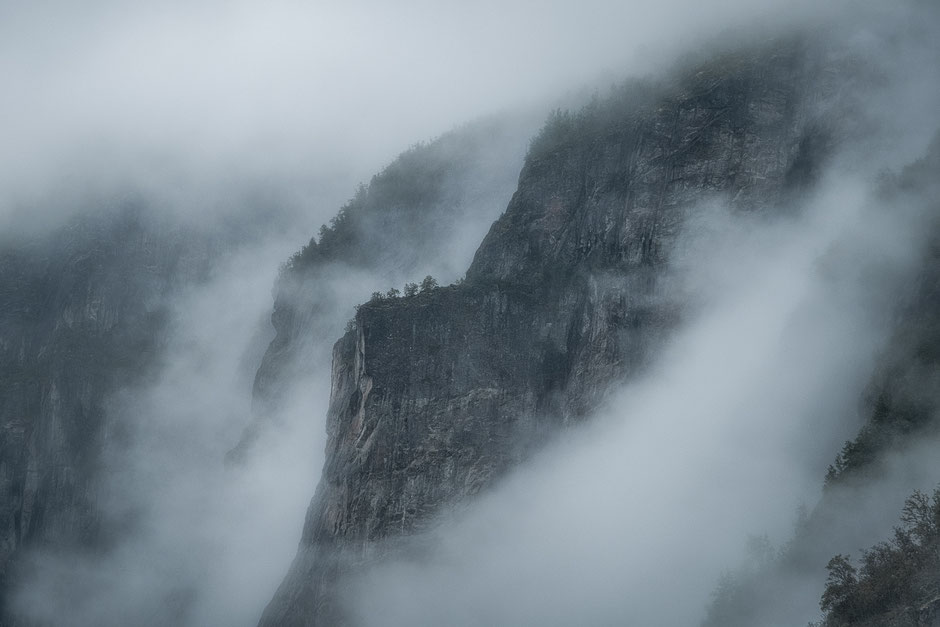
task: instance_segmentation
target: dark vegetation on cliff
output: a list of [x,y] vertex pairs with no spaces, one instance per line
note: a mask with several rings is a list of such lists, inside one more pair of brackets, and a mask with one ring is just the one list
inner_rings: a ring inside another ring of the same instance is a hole
[[[921,455],[911,451],[924,443],[935,442],[940,426],[940,330],[937,315],[940,308],[940,225],[937,221],[940,195],[936,174],[940,169],[940,139],[935,139],[926,156],[896,174],[884,176],[876,202],[888,208],[905,202],[917,206],[927,217],[928,238],[915,280],[896,307],[894,332],[877,360],[876,369],[861,405],[865,419],[855,440],[847,441],[826,474],[823,498],[811,512],[800,517],[792,539],[757,566],[727,576],[716,591],[705,626],[749,625],[765,621],[780,621],[796,600],[815,593],[815,582],[821,582],[832,547],[854,537],[860,527],[855,520],[868,507],[879,507],[880,500],[891,496],[891,488],[875,488],[881,478],[891,476],[893,456]],[[900,595],[900,588],[909,589],[912,562],[900,558],[909,549],[928,551],[919,544],[912,545],[909,528],[897,531],[895,550],[883,544],[864,554],[866,585],[853,589],[853,601],[837,602],[832,576],[843,576],[843,585],[853,573],[844,558],[834,558],[823,608],[829,612],[827,625],[909,624],[918,625],[931,623],[880,622],[882,615],[901,604],[908,610],[915,604],[932,600],[917,586]],[[924,504],[920,495],[904,511]],[[893,593],[886,589],[895,584]]]
[[[487,223],[498,213],[506,185],[515,185],[514,165],[525,137],[528,123],[523,115],[494,116],[461,126],[433,140],[416,144],[400,155],[365,185],[360,185],[354,196],[320,229],[319,234],[288,260],[282,270],[282,281],[302,276],[326,264],[342,263],[352,267],[394,270],[409,269],[439,257],[467,221]],[[495,203],[496,207],[479,207]]]
[[[936,440],[940,426],[940,322],[940,231],[935,224],[920,280],[909,303],[904,306],[899,327],[872,384],[871,415],[856,439],[846,443],[826,477],[829,490],[841,484],[864,483],[886,473],[885,463],[892,452],[903,454],[918,443]],[[905,502],[899,527],[895,527],[893,538],[862,552],[858,571],[852,564],[849,557],[841,554],[832,558],[826,567],[830,573],[820,605],[827,614],[823,624],[831,627],[854,625],[932,625],[940,616],[940,488],[931,495],[917,491]],[[938,135],[927,157],[907,169],[889,183],[896,194],[933,198],[933,214],[938,216],[940,188],[936,175],[940,170],[940,139]]]
[[882,542],[862,552],[858,569],[853,565],[850,556],[839,554],[827,563],[828,576],[820,606],[827,614],[821,625],[828,627],[840,627],[874,625],[891,625],[917,627],[935,624],[940,617],[940,488],[936,488],[932,495],[917,491],[907,499],[900,517],[901,525],[895,528],[894,536],[889,542]]
[[[872,383],[868,401],[871,407],[870,417],[855,439],[846,443],[827,473],[826,484],[876,477],[882,470],[878,465],[887,451],[900,449],[919,439],[935,434],[938,424],[940,377],[940,321],[935,314],[940,308],[940,232],[931,239],[923,262],[918,284],[899,314],[902,321]],[[937,174],[940,170],[940,135],[934,141],[928,155],[885,183],[887,201],[904,196],[938,198]],[[933,210],[940,210],[939,204]]]

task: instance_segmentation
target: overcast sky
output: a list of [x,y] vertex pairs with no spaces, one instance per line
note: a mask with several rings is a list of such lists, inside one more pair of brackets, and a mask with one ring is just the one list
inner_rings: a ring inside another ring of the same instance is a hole
[[26,3],[0,2],[0,161],[0,227],[16,223],[11,209],[53,205],[59,190],[106,191],[119,186],[162,190],[172,187],[230,187],[233,181],[262,181],[278,186],[288,200],[302,206],[315,226],[331,215],[359,181],[365,180],[403,149],[473,118],[507,108],[546,107],[566,93],[653,71],[692,41],[757,20],[774,26],[796,17],[803,0],[717,0],[707,3],[667,0],[544,2],[525,0],[361,2],[215,1],[145,3],[104,0],[77,4],[52,0]]

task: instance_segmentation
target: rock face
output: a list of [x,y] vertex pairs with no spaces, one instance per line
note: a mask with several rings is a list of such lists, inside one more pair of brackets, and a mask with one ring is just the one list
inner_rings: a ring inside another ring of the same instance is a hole
[[663,84],[632,84],[574,114],[555,113],[532,144],[510,204],[485,237],[463,282],[408,297],[373,301],[359,308],[354,327],[334,347],[326,466],[308,512],[300,549],[288,575],[262,617],[261,625],[344,625],[350,620],[342,605],[343,578],[394,550],[397,541],[423,529],[446,506],[465,501],[494,482],[564,425],[581,420],[602,402],[608,385],[637,371],[682,313],[658,288],[670,245],[690,211],[711,195],[721,195],[742,211],[774,211],[810,182],[830,139],[807,103],[827,95],[814,55],[798,43],[790,42],[759,50],[725,55]]
[[243,454],[258,432],[275,416],[298,376],[328,361],[330,344],[322,340],[339,336],[356,303],[366,299],[372,291],[384,291],[430,274],[453,277],[462,272],[474,250],[466,249],[466,241],[479,241],[486,227],[496,218],[513,191],[532,123],[526,116],[519,114],[488,118],[460,127],[428,143],[413,146],[358,191],[316,238],[290,259],[281,273],[271,320],[277,332],[258,369],[253,392],[256,419],[232,454]]
[[105,404],[110,393],[145,376],[156,361],[167,316],[163,299],[174,286],[199,279],[206,271],[211,249],[205,241],[143,223],[137,210],[132,208],[101,217],[75,219],[66,227],[40,239],[5,252],[0,263],[0,601],[0,624],[16,624],[6,605],[25,551],[32,549],[91,550],[105,546],[110,537],[97,509],[96,477],[102,472],[101,452],[107,441],[120,438],[120,425],[108,424]]
[[[89,207],[60,228],[51,229],[27,242],[4,243],[0,255],[0,626],[25,624],[12,605],[15,591],[35,574],[31,559],[35,552],[55,556],[106,554],[137,521],[114,520],[137,515],[108,501],[119,497],[106,493],[121,468],[108,467],[108,452],[121,451],[134,435],[111,403],[116,393],[141,387],[160,374],[167,334],[173,331],[171,308],[181,290],[209,280],[216,258],[257,240],[279,224],[281,214],[242,211],[221,224],[187,223],[172,215],[164,216],[142,201],[129,201],[117,207]],[[511,193],[528,132],[525,120],[514,116],[467,126],[426,145],[414,147],[372,181],[325,232],[329,235],[296,256],[283,274],[274,319],[278,334],[262,365],[255,386],[260,406],[287,387],[292,360],[322,357],[306,348],[316,344],[317,333],[339,336],[344,320],[363,295],[339,291],[349,272],[386,268],[381,285],[432,268],[421,265],[448,255],[454,230],[488,226]],[[320,289],[313,298],[294,299],[300,286],[315,283]],[[314,332],[299,338],[296,328]]]

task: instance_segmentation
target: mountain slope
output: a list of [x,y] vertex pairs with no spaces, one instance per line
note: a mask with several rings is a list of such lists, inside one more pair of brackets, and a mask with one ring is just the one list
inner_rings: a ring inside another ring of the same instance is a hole
[[633,84],[575,114],[556,113],[532,144],[511,203],[483,241],[463,283],[402,298],[379,300],[360,306],[354,326],[334,347],[326,468],[308,513],[301,546],[290,572],[260,621],[262,625],[342,625],[351,620],[343,604],[343,578],[395,551],[404,539],[432,523],[436,514],[490,486],[544,442],[561,425],[579,421],[602,402],[609,384],[635,374],[682,315],[677,304],[656,290],[670,246],[687,214],[710,195],[725,195],[738,210],[775,211],[812,181],[830,141],[829,125],[809,103],[823,99],[828,88],[813,53],[796,40],[760,49],[728,54],[663,84]]
[[[835,553],[850,552],[875,541],[894,524],[894,512],[909,491],[936,480],[937,465],[930,462],[936,446],[939,413],[936,381],[940,373],[937,357],[940,340],[936,330],[940,290],[940,249],[937,244],[940,233],[940,192],[935,174],[940,166],[940,141],[935,140],[925,156],[893,175],[885,176],[874,202],[900,214],[902,206],[921,216],[925,244],[915,263],[918,270],[894,307],[891,335],[878,357],[864,397],[860,403],[864,420],[855,439],[847,442],[828,471],[821,500],[798,523],[792,538],[772,557],[725,579],[718,588],[704,625],[710,627],[746,626],[756,624],[801,624],[817,615],[816,608],[825,578],[826,564]],[[869,607],[855,615],[860,624],[882,624]],[[843,624],[835,616],[830,624]]]
[[246,454],[254,438],[275,418],[299,377],[307,377],[329,358],[329,345],[322,339],[338,337],[355,304],[367,298],[370,293],[419,279],[429,273],[452,279],[468,260],[472,250],[466,249],[466,241],[476,241],[507,200],[516,184],[516,173],[530,130],[526,115],[500,115],[470,123],[425,144],[414,145],[363,186],[320,233],[285,264],[278,282],[271,320],[276,331],[257,372],[253,392],[256,418],[233,453],[233,458]]
[[153,223],[142,217],[140,208],[130,205],[96,217],[80,216],[61,229],[4,252],[0,272],[0,495],[0,600],[0,625],[13,620],[6,607],[12,588],[20,582],[17,570],[25,553],[33,549],[94,551],[110,543],[113,532],[101,518],[99,480],[103,469],[102,452],[108,444],[121,439],[121,423],[107,420],[107,400],[112,393],[141,379],[157,365],[167,319],[165,298],[179,285],[200,280],[206,273],[213,248],[207,239]]

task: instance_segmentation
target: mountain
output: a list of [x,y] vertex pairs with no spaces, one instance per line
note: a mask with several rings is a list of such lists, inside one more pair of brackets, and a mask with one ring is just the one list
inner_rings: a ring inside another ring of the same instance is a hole
[[256,418],[230,456],[231,460],[243,457],[250,450],[252,441],[273,421],[300,378],[329,360],[329,344],[322,340],[339,336],[355,305],[377,291],[383,291],[433,273],[451,279],[467,263],[472,252],[466,242],[478,241],[512,193],[531,125],[529,115],[505,114],[475,121],[453,130],[429,142],[413,146],[371,179],[312,240],[284,264],[276,287],[274,308],[271,319],[276,335],[268,347],[254,381],[253,398]]
[[566,425],[579,423],[602,403],[611,384],[638,374],[683,317],[681,303],[657,290],[679,229],[704,196],[727,196],[738,212],[784,212],[816,179],[832,143],[843,130],[818,104],[834,91],[835,64],[802,39],[728,53],[682,71],[671,81],[629,83],[575,113],[555,112],[532,143],[511,202],[483,240],[463,281],[405,297],[376,299],[359,307],[353,326],[334,347],[326,466],[307,515],[301,546],[288,575],[262,617],[261,625],[351,625],[343,594],[349,578],[402,549],[408,537],[426,529],[444,509],[469,500],[495,484]]
[[[77,211],[65,222],[4,246],[0,282],[0,464],[2,537],[0,555],[0,625],[29,625],[60,621],[65,607],[80,599],[68,620],[81,624],[119,620],[106,609],[86,611],[83,605],[115,601],[106,570],[127,568],[119,562],[131,551],[146,551],[154,509],[158,498],[178,498],[170,464],[186,468],[182,459],[161,456],[168,441],[176,450],[192,437],[199,455],[211,454],[213,431],[241,419],[211,395],[224,393],[211,378],[193,380],[202,395],[182,391],[180,380],[171,394],[183,407],[170,407],[161,387],[169,377],[194,377],[194,372],[172,373],[178,362],[192,358],[205,371],[213,357],[193,294],[205,293],[207,298],[234,298],[218,288],[240,250],[252,251],[285,221],[274,194],[266,207],[264,194],[255,193],[263,205],[223,211],[221,219],[185,220],[152,205],[142,195]],[[297,368],[329,358],[322,337],[337,337],[356,303],[374,290],[432,273],[448,273],[450,263],[466,263],[473,249],[457,254],[462,241],[487,227],[511,193],[529,132],[527,115],[504,115],[468,124],[426,144],[415,145],[372,179],[317,238],[282,267],[276,291],[273,341],[264,357],[251,353],[258,338],[271,340],[264,327],[252,337],[229,339],[227,345],[248,344],[244,358],[255,376],[253,421],[228,460],[246,462],[259,435],[279,424],[279,403],[295,385]],[[177,573],[168,581],[155,574],[148,602],[130,598],[126,615],[134,621],[186,621],[194,593],[186,564],[174,563]],[[212,476],[222,457],[190,463],[189,468]],[[38,613],[31,599],[50,592],[60,598]],[[207,409],[224,415],[216,428],[199,413]],[[179,479],[195,486],[213,478]],[[180,352],[181,340],[196,354]],[[206,408],[184,405],[196,402],[210,402]],[[83,568],[100,578],[80,577]],[[201,417],[206,425],[186,424]],[[233,482],[242,468],[229,472]]]
[[107,406],[112,395],[145,379],[158,365],[168,323],[167,297],[182,286],[204,280],[215,250],[212,238],[183,231],[151,219],[136,201],[128,201],[113,209],[72,218],[66,226],[4,250],[0,269],[0,481],[0,530],[0,624],[16,624],[6,607],[12,590],[30,569],[28,555],[37,551],[60,552],[105,550],[119,532],[113,520],[104,520],[99,505],[108,498],[99,481],[109,472],[104,451],[127,437],[120,420],[109,419]]
[[[26,239],[0,239],[0,626],[241,624],[286,625],[687,624],[704,615],[704,625],[932,625],[940,614],[937,571],[940,326],[939,138],[923,151],[936,130],[937,9],[913,0],[908,7],[802,27],[724,37],[677,62],[666,75],[628,81],[552,114],[536,134],[530,115],[492,115],[411,147],[360,188],[321,231],[279,267],[267,326],[267,294],[277,261],[287,256],[282,233],[265,241],[288,221],[261,192],[244,208],[185,221],[136,198],[69,214]],[[791,531],[782,516],[794,495],[810,499]],[[326,431],[322,475],[315,471],[313,431]]]

